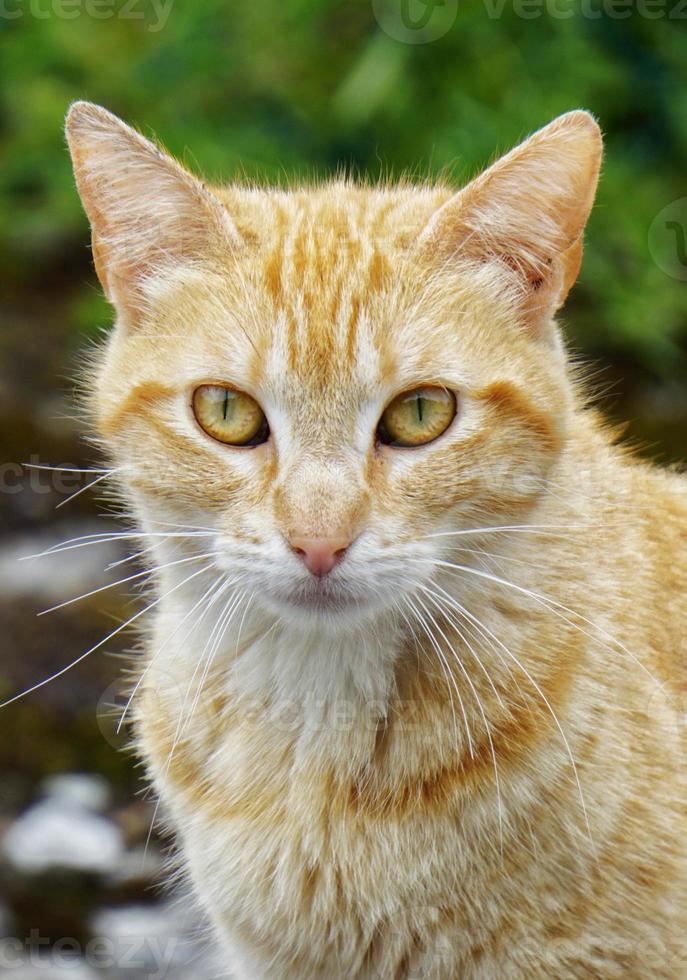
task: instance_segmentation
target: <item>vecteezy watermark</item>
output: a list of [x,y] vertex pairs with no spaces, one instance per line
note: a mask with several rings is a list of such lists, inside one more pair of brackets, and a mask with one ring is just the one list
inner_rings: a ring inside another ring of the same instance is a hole
[[[332,732],[341,735],[352,732],[375,734],[390,724],[387,714],[387,704],[382,700],[365,700],[320,698],[306,695],[300,700],[288,698],[279,699],[266,708],[263,701],[256,699],[242,701],[242,725],[257,732],[266,727],[283,734]],[[115,750],[131,746],[138,697],[146,696],[146,710],[150,712],[152,698],[158,715],[167,716],[173,711],[188,712],[187,720],[202,728],[211,727],[216,723],[215,708],[211,699],[205,698],[200,680],[184,691],[179,681],[158,668],[154,685],[147,685],[144,692],[129,675],[116,678],[99,697],[96,709],[97,725],[103,737]],[[422,722],[422,702],[408,699],[394,703],[393,727],[396,733],[413,732],[416,738],[433,737],[430,731],[425,732]]]
[[647,20],[668,19],[687,19],[687,0],[482,0],[483,8],[490,19],[498,19],[506,13],[511,13],[520,19],[529,20],[539,19],[544,16],[560,20],[578,17],[589,20],[623,20],[636,16]]
[[0,0],[0,20],[17,20],[25,17],[40,20],[52,19],[73,20],[83,16],[96,20],[127,20],[143,22],[149,32],[158,32],[164,28],[170,15],[174,0]]
[[39,929],[33,929],[25,939],[11,937],[0,940],[0,969],[10,971],[31,967],[37,972],[48,965],[53,969],[66,971],[84,966],[99,970],[135,971],[138,976],[144,975],[151,980],[160,980],[168,974],[170,967],[177,957],[182,939],[170,937],[119,936],[115,939],[96,937],[84,944],[71,937],[63,937],[53,940],[41,935]]
[[678,280],[687,281],[687,196],[670,203],[659,212],[650,225],[648,236],[649,251],[655,263],[666,275]]
[[99,469],[82,469],[69,462],[55,466],[43,463],[38,455],[32,453],[27,462],[6,461],[0,464],[0,494],[15,495],[27,490],[38,495],[55,494],[61,496],[73,495],[93,481],[105,476],[111,471]]
[[127,676],[122,675],[113,681],[105,690],[99,698],[96,708],[96,720],[101,734],[110,745],[117,749],[126,748],[131,742],[132,735],[131,730],[132,715],[131,704],[135,690],[135,686]]
[[394,40],[409,44],[425,44],[439,39],[449,31],[456,21],[458,10],[458,0],[372,0],[372,8],[376,19],[383,31]]
[[[480,0],[483,11],[490,20],[498,20],[506,14],[524,20],[534,20],[544,17],[557,20],[565,20],[577,17],[587,20],[625,20],[635,16],[647,20],[687,20],[687,0]],[[458,12],[458,0],[372,0],[372,8],[377,21],[384,32],[393,39],[410,44],[422,44],[434,41],[444,36],[456,23]]]

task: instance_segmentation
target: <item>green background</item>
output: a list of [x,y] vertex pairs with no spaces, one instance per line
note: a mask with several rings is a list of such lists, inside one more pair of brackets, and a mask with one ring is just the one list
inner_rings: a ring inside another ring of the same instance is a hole
[[[293,175],[329,174],[343,167],[366,175],[447,172],[459,182],[559,112],[583,105],[597,115],[607,136],[604,175],[590,226],[583,274],[563,317],[573,349],[604,368],[597,378],[618,416],[629,415],[648,452],[680,457],[685,452],[683,388],[687,331],[687,293],[684,282],[663,272],[649,250],[649,229],[658,212],[687,193],[684,176],[687,157],[687,12],[674,0],[636,7],[626,0],[558,0],[558,4],[481,0],[437,7],[432,16],[448,17],[446,34],[428,43],[401,43],[380,29],[379,23],[402,25],[399,0],[299,0],[195,3],[175,0],[160,13],[149,0],[136,0],[129,11],[115,0],[96,20],[78,0],[4,0],[23,16],[0,21],[0,63],[4,76],[0,109],[0,256],[4,288],[3,315],[18,326],[26,343],[58,336],[60,361],[109,318],[90,271],[85,220],[74,190],[61,130],[64,111],[74,97],[96,100],[158,138],[193,168],[218,181],[248,176],[276,182]],[[37,377],[30,357],[9,347],[26,370],[10,371],[15,402],[32,401]],[[60,11],[67,1],[69,16],[31,16],[31,3]],[[406,0],[412,17],[423,13],[419,0]]]

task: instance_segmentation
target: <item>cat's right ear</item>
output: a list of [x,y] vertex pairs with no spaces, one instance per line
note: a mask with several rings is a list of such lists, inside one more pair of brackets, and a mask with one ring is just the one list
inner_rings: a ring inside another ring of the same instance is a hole
[[76,102],[70,108],[66,122],[66,133],[78,189],[92,228],[92,246],[96,269],[105,292],[126,324],[135,323],[147,310],[146,285],[154,278],[179,266],[207,264],[215,257],[241,246],[241,238],[226,209],[214,194],[166,153],[102,107],[86,102]]

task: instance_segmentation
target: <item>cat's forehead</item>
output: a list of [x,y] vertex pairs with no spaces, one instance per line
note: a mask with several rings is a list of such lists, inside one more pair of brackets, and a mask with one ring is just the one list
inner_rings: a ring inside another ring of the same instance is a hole
[[426,383],[452,383],[451,370],[465,363],[468,321],[490,322],[493,318],[480,312],[479,298],[452,276],[449,298],[417,263],[416,243],[429,218],[451,192],[440,188],[382,190],[339,185],[294,193],[247,193],[239,202],[235,195],[225,201],[227,208],[244,216],[240,230],[246,246],[228,255],[211,276],[196,268],[159,283],[154,316],[144,335],[146,357],[128,357],[129,363],[148,365],[153,352],[155,377],[176,378],[186,387],[202,382],[226,382],[248,392],[267,408],[286,413],[292,425],[312,439],[314,433],[340,438],[342,431],[352,431],[368,407],[372,414],[397,391]]
[[[263,234],[256,249],[251,276],[260,301],[262,320],[256,368],[261,381],[277,387],[284,378],[314,391],[331,392],[334,383],[348,382],[362,390],[388,377],[396,360],[398,339],[391,327],[405,316],[412,301],[412,285],[402,273],[420,229],[446,194],[437,188],[393,193],[339,184],[309,192],[274,195],[263,201]],[[265,213],[272,215],[266,229]]]
[[375,242],[382,248],[403,247],[414,240],[432,213],[452,195],[451,188],[440,184],[367,186],[344,180],[284,191],[273,189],[262,190],[233,188],[218,192],[238,228],[248,241],[260,242],[303,261],[312,260],[336,246],[350,245],[353,249],[350,257],[355,258],[355,249],[362,241]]

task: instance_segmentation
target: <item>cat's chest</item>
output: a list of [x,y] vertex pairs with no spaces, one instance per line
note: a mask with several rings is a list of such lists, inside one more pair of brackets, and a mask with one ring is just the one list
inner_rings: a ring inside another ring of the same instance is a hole
[[[464,829],[457,813],[449,809],[433,815],[414,807],[401,816],[388,812],[377,799],[373,808],[363,803],[361,786],[344,785],[313,758],[310,766],[284,762],[284,769],[261,770],[261,762],[247,750],[236,753],[233,773],[209,797],[173,790],[166,797],[182,835],[185,861],[210,914],[231,943],[237,937],[269,961],[284,964],[297,957],[294,977],[379,977],[396,975],[395,943],[401,939],[407,918],[421,916],[433,923],[446,907],[464,908],[463,881],[471,879],[475,890],[475,867],[464,845]],[[368,974],[369,958],[386,957],[374,973]],[[265,976],[292,977],[283,964]]]
[[[408,916],[426,920],[424,944],[442,941],[449,930],[454,959],[446,976],[463,975],[460,958],[469,955],[467,936],[500,934],[503,916],[518,896],[508,892],[503,855],[515,866],[524,858],[513,832],[506,847],[499,848],[499,805],[515,813],[519,792],[534,797],[528,774],[502,784],[498,806],[489,756],[476,754],[468,771],[459,753],[442,758],[438,706],[431,702],[404,724],[402,736],[392,728],[385,750],[373,711],[360,714],[346,710],[306,726],[295,707],[267,719],[258,705],[249,717],[218,698],[206,700],[197,711],[192,731],[177,739],[174,716],[158,693],[144,696],[140,720],[141,746],[163,801],[172,818],[196,892],[230,944],[236,937],[281,965],[280,971],[263,974],[291,980],[401,976],[394,946]],[[373,974],[367,970],[364,957],[391,957]],[[295,973],[283,966],[300,956]],[[259,970],[245,975],[263,979]]]
[[183,839],[184,852],[200,894],[213,896],[213,913],[241,922],[249,933],[255,926],[255,909],[265,909],[271,930],[283,937],[298,922],[300,931],[349,932],[350,943],[361,922],[392,925],[400,913],[423,895],[428,906],[458,892],[468,870],[464,864],[466,824],[457,807],[447,804],[435,809],[423,804],[419,782],[396,799],[380,786],[373,790],[374,777],[364,761],[373,752],[374,731],[352,734],[345,723],[339,731],[295,731],[293,718],[284,718],[281,724],[271,723],[269,730],[243,724],[225,725],[221,733],[195,729],[194,737],[177,744],[170,764],[171,736],[163,721],[146,726],[142,742],[161,795]]

